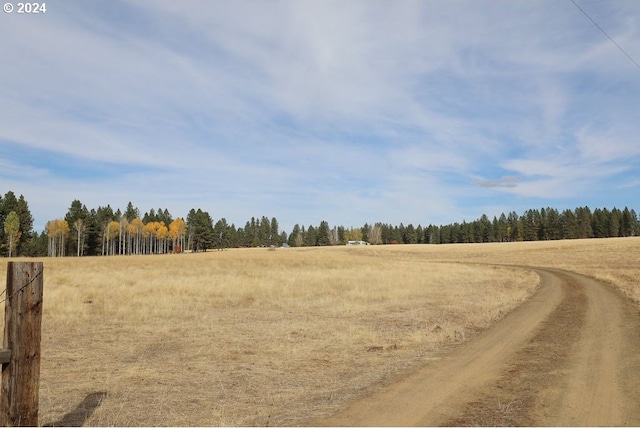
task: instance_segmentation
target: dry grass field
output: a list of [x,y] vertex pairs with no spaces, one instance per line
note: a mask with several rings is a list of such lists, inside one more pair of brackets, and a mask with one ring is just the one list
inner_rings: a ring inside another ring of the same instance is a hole
[[[242,249],[196,254],[91,258],[45,259],[44,303],[40,405],[41,425],[299,425],[340,409],[345,403],[442,355],[500,317],[528,297],[539,283],[536,275],[526,270],[496,264],[546,266],[576,271],[610,282],[640,301],[639,238],[475,245],[349,247],[282,249]],[[6,264],[1,265],[0,274],[5,275]]]

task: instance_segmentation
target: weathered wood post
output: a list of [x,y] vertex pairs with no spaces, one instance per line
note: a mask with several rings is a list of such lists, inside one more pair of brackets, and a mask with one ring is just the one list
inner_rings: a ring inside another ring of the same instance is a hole
[[5,358],[9,354],[8,362],[2,361],[2,382],[0,396],[0,426],[38,426],[41,326],[43,291],[43,262],[8,262],[5,302],[4,351]]

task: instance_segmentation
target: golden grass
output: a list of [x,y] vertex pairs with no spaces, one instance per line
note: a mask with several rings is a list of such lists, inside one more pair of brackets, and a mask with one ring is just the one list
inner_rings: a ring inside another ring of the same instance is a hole
[[636,302],[640,302],[640,238],[636,237],[620,238],[529,242],[484,244],[465,244],[434,246],[399,246],[395,250],[389,247],[376,247],[380,251],[391,251],[395,257],[402,257],[402,253],[410,255],[417,251],[428,260],[435,261],[470,263],[487,263],[503,265],[519,265],[549,267],[577,272],[600,280],[622,290],[625,294]]
[[[481,245],[348,247],[265,250],[245,249],[197,254],[128,257],[45,259],[45,280],[40,403],[40,424],[135,425],[297,425],[337,410],[346,402],[433,359],[512,309],[533,292],[539,279],[528,270],[472,264],[482,263],[550,266],[574,270],[616,283],[633,295],[637,295],[638,269],[632,262],[640,247],[639,239]],[[87,405],[87,397],[102,397],[100,405]]]

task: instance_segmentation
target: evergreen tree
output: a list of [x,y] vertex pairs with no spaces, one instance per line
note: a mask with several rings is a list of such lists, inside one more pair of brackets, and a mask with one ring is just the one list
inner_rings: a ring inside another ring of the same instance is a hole
[[424,230],[424,242],[427,244],[439,244],[443,243],[442,240],[442,227],[435,226],[431,224]]
[[236,229],[235,247],[246,247],[246,240],[245,229],[241,227]]
[[134,207],[131,201],[129,201],[123,215],[127,220],[130,224],[135,218],[140,218],[140,212],[138,208]]
[[271,230],[271,223],[269,219],[265,216],[263,216],[260,221],[258,228],[259,232],[258,236],[259,236],[258,246],[268,246],[273,244],[273,238]]
[[150,212],[145,212],[145,213],[142,219],[143,223],[145,224],[159,221],[155,211],[152,207],[149,211]]
[[241,246],[238,232],[234,223],[232,223],[228,230],[228,237],[229,247],[236,248],[240,247]]
[[273,245],[277,246],[281,246],[284,241],[285,240],[282,240],[280,235],[279,226],[277,219],[274,217],[272,217],[270,223],[270,232],[271,240],[270,244]]
[[416,239],[417,239],[416,243],[421,244],[425,243],[424,238],[424,230],[422,226],[420,225],[419,224],[416,228]]
[[312,226],[310,225],[304,235],[304,246],[316,246],[317,244],[317,234],[316,229]]
[[91,209],[85,223],[85,249],[84,254],[94,256],[100,254],[101,238],[101,227],[100,223],[98,219],[98,214],[95,209]]
[[194,252],[205,251],[213,246],[214,234],[213,225],[213,221],[209,213],[200,209],[196,211],[192,209],[187,217],[187,225],[190,249]]
[[223,249],[229,247],[229,227],[225,218],[223,218],[217,221],[213,229],[213,247],[217,249]]
[[[6,238],[4,230],[2,226],[11,212],[15,212],[18,218],[19,228],[21,233],[20,237],[15,245],[15,251],[11,255],[22,255],[23,247],[30,238],[33,226],[33,218],[28,207],[28,204],[22,194],[18,199],[12,191],[7,191],[4,197],[0,197],[0,242],[6,242]],[[9,250],[4,246],[0,254],[7,255]]]
[[156,214],[156,219],[155,221],[169,225],[173,220],[172,216],[166,208],[164,210],[159,208]]
[[626,237],[635,235],[635,231],[637,220],[636,215],[634,211],[625,206],[624,210],[622,211],[621,232],[622,236]]
[[614,207],[609,214],[609,220],[607,226],[607,233],[609,237],[617,237],[622,236],[620,232],[620,226],[622,222],[622,212],[618,209]]
[[478,242],[486,243],[492,241],[493,230],[493,226],[491,222],[486,214],[482,214],[482,215],[478,223],[478,230],[479,240],[475,241]]
[[508,241],[513,242],[522,240],[522,236],[520,232],[520,224],[519,217],[516,212],[513,211],[508,214],[507,223]]
[[523,237],[525,241],[534,241],[538,239],[538,233],[540,221],[540,213],[536,210],[530,209],[524,212],[526,213],[521,217],[523,225]]
[[591,215],[591,226],[592,234],[588,237],[602,238],[606,237],[606,215],[600,208],[596,208]]
[[560,220],[560,230],[561,235],[560,239],[577,239],[579,236],[577,220],[574,211],[567,209],[561,213]]
[[[97,234],[98,247],[96,249],[96,254],[104,255],[108,252],[107,241],[107,229],[109,224],[114,221],[116,217],[110,205],[105,206],[107,207],[98,207],[95,213],[95,219],[96,229],[92,233]],[[86,239],[91,239],[88,235]]]
[[402,232],[402,242],[405,244],[416,244],[417,242],[417,234],[415,229],[413,225],[411,224],[410,224],[406,226]]
[[562,235],[560,223],[560,216],[559,212],[555,209],[551,208],[547,208],[546,213],[546,222],[547,226],[546,235],[545,239],[556,240],[562,239]]
[[316,243],[315,245],[322,246],[327,246],[331,245],[330,238],[330,231],[328,222],[322,220],[317,230]]
[[73,200],[64,219],[73,230],[74,233],[71,233],[67,242],[66,254],[72,254],[81,255],[85,253],[86,248],[85,243],[87,235],[87,228],[89,213],[88,209],[77,199]]
[[23,251],[22,256],[31,257],[47,257],[48,241],[47,235],[44,232],[40,234],[34,231],[30,235],[28,239],[25,243],[23,247]]
[[509,236],[507,232],[508,223],[506,215],[502,212],[499,218],[498,218],[496,230],[496,237],[498,242],[505,242],[509,240]]
[[19,218],[21,234],[21,237],[18,243],[18,254],[22,254],[23,247],[26,243],[33,228],[33,218],[29,209],[28,204],[23,195],[19,195],[17,206],[15,211]]
[[300,227],[299,224],[295,224],[293,228],[291,233],[289,235],[287,242],[290,247],[294,247],[298,246],[297,243],[297,238],[301,233]]
[[594,237],[593,236],[592,222],[591,215],[592,217],[591,211],[588,207],[584,207],[576,208],[575,213],[576,220],[577,224],[577,237],[581,239]]
[[371,241],[370,240],[370,227],[366,222],[360,230],[362,234],[362,238],[360,240],[367,242]]

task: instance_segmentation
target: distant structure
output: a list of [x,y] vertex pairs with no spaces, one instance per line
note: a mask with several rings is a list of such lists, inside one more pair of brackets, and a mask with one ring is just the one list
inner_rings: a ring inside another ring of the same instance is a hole
[[348,241],[346,245],[349,246],[370,245],[368,242],[364,241]]

